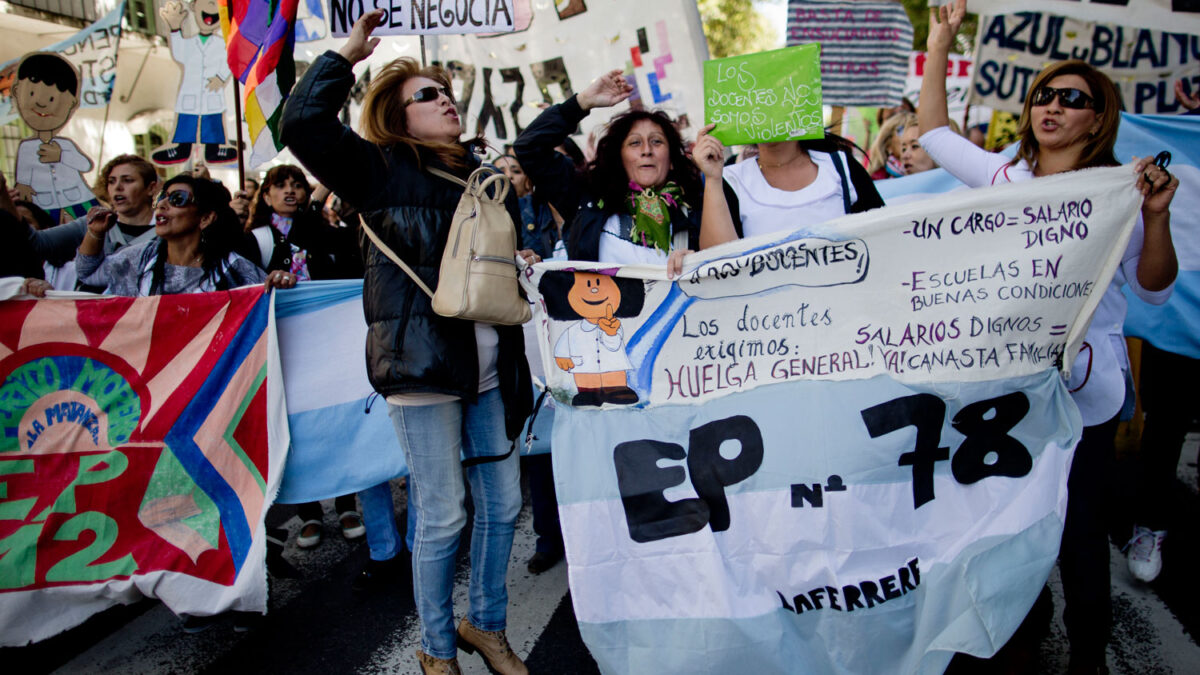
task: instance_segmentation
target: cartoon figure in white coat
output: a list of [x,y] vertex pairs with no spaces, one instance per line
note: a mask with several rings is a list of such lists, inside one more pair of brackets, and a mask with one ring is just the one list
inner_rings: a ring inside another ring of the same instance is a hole
[[[220,30],[218,0],[193,0],[190,11],[181,1],[171,0],[163,5],[159,14],[170,30],[169,38],[172,56],[182,67],[182,76],[176,102],[177,117],[172,142],[155,150],[150,158],[159,165],[170,165],[186,162],[191,156],[193,143],[205,144],[204,159],[208,164],[228,163],[237,160],[237,149],[225,142],[224,115],[226,104],[225,87],[231,76],[227,61],[225,42]],[[197,34],[185,37],[182,28],[189,13],[194,14]]]
[[94,163],[71,140],[57,135],[71,118],[79,103],[80,78],[77,70],[67,59],[54,52],[37,52],[24,56],[17,68],[11,94],[21,119],[35,132],[35,136],[21,141],[17,153],[15,188],[20,199],[32,202],[50,214],[56,223],[69,221],[85,215],[90,208],[99,204],[82,175],[92,169]]
[[637,393],[628,386],[627,371],[633,368],[625,350],[625,332],[620,319],[638,315],[644,305],[644,287],[640,280],[620,278],[597,272],[547,272],[538,284],[549,316],[558,321],[581,319],[561,334],[554,347],[555,363],[559,368],[572,374],[578,390],[572,402],[576,406],[597,406],[607,403],[626,405],[639,401]]

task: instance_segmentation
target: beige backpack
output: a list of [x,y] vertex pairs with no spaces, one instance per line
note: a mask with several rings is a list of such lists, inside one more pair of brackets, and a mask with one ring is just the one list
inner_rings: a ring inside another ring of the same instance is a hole
[[[531,318],[530,304],[519,293],[517,264],[515,259],[516,231],[504,203],[511,184],[504,174],[487,167],[479,167],[465,181],[441,170],[427,168],[430,173],[463,186],[464,191],[452,220],[448,240],[442,255],[436,292],[432,291],[363,221],[362,226],[366,234],[379,249],[406,272],[419,287],[432,298],[432,309],[441,316],[502,325],[523,324]],[[488,189],[494,186],[493,195],[488,195]]]

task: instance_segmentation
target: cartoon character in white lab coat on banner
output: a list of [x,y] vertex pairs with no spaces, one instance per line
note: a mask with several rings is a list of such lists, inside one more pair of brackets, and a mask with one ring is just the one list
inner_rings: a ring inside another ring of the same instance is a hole
[[[209,164],[233,162],[237,159],[237,148],[225,142],[224,115],[226,104],[225,88],[232,76],[227,63],[225,42],[220,30],[218,0],[193,0],[190,9],[178,0],[171,0],[163,5],[159,14],[170,30],[169,41],[173,58],[182,66],[182,76],[176,102],[177,119],[171,143],[156,149],[151,158],[156,164],[169,165],[186,162],[191,156],[193,143],[202,143],[205,147],[203,159]],[[193,14],[198,33],[185,37],[182,28],[189,14]]]
[[68,123],[79,104],[80,76],[74,65],[64,57],[54,52],[34,52],[23,57],[17,68],[11,94],[18,112],[24,122],[35,132],[35,136],[21,141],[17,153],[15,188],[20,198],[32,202],[48,212],[55,222],[66,222],[85,215],[90,208],[99,203],[81,175],[93,169],[93,161],[81,152],[72,140],[55,135]]
[[578,392],[571,402],[575,406],[599,406],[605,403],[628,405],[639,401],[637,393],[628,386],[627,371],[633,368],[625,349],[625,331],[620,318],[637,316],[643,309],[645,292],[642,280],[619,278],[600,272],[583,272],[555,271],[545,273],[539,283],[539,290],[545,302],[547,314],[556,321],[580,320],[561,333],[554,346],[555,363],[559,368],[572,374]]

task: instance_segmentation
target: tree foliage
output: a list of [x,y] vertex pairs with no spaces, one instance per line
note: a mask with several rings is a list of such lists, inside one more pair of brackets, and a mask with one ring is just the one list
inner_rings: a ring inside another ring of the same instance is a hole
[[762,51],[775,46],[777,37],[775,30],[768,21],[754,6],[753,0],[698,0],[698,6],[702,19],[704,31],[712,58],[721,58]]
[[[928,0],[901,0],[914,29],[913,49],[920,52],[925,50],[928,35],[929,17]],[[959,32],[955,51],[968,55],[972,53],[978,24],[978,15],[968,13]]]

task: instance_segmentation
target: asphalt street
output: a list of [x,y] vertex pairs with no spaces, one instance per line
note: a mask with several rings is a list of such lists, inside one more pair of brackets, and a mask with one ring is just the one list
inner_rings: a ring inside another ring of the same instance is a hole
[[[0,660],[6,673],[356,673],[418,673],[413,654],[418,645],[417,621],[407,569],[395,583],[369,593],[354,593],[350,584],[367,560],[366,542],[346,542],[336,531],[335,515],[326,512],[326,536],[318,548],[304,551],[295,548],[294,538],[300,524],[291,506],[271,515],[293,533],[285,556],[302,572],[302,578],[273,581],[269,615],[250,632],[234,632],[232,619],[225,618],[203,633],[185,634],[178,619],[159,602],[147,600],[130,606],[113,608],[61,635],[28,647],[0,649]],[[1112,673],[1200,673],[1200,649],[1194,637],[1200,629],[1200,587],[1193,580],[1200,558],[1196,459],[1200,436],[1192,435],[1182,455],[1177,483],[1171,487],[1177,518],[1164,547],[1165,567],[1162,576],[1150,586],[1132,579],[1118,546],[1128,538],[1129,524],[1119,516],[1114,521],[1112,563],[1115,627],[1108,661]],[[520,515],[509,574],[509,640],[534,673],[598,673],[579,635],[568,591],[565,563],[537,577],[528,573],[524,564],[535,548],[528,507]],[[1067,665],[1067,647],[1061,617],[1061,587],[1056,571],[1049,582],[1054,598],[1054,619],[1033,637],[1023,672],[1063,673]],[[466,606],[466,556],[461,550],[455,600],[459,614]],[[978,673],[1001,670],[997,664],[957,660],[952,672]],[[487,673],[480,657],[459,653],[464,673]],[[403,487],[393,486],[399,523],[404,523]],[[1120,515],[1125,483],[1119,477],[1114,487],[1116,512]],[[1123,459],[1117,475],[1128,475],[1129,459]]]

